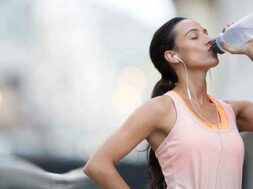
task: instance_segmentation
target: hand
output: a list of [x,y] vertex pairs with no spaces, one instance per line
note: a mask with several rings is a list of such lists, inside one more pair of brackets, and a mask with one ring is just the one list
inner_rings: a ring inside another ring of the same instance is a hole
[[242,46],[243,47],[235,48],[230,46],[223,41],[221,41],[222,47],[226,50],[232,54],[244,54],[248,56],[252,56],[253,58],[253,39],[249,41]]
[[[247,55],[253,62],[253,39],[249,40],[251,41],[246,42],[243,46],[236,48],[230,46],[223,41],[221,41],[222,46],[224,49],[232,54],[243,54]],[[223,28],[222,32],[226,32],[224,31],[231,25],[228,25],[224,28]]]

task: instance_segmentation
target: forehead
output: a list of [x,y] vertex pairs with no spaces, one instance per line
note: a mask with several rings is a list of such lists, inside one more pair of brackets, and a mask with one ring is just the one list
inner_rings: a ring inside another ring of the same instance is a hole
[[204,29],[200,24],[200,23],[197,22],[193,20],[189,19],[184,19],[186,20],[183,20],[177,24],[176,25],[174,29],[174,30],[176,34],[176,35],[180,36],[186,34],[189,30],[193,29],[197,29],[201,31]]

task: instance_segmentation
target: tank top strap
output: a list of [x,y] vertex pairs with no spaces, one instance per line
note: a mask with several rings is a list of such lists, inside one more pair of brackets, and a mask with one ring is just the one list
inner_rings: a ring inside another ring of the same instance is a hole
[[231,105],[227,103],[220,99],[216,99],[216,101],[218,101],[223,107],[232,122],[233,121],[236,125],[236,117],[233,109]]
[[184,105],[182,101],[173,90],[166,92],[164,95],[170,96],[172,99],[175,106],[176,110],[178,116],[183,115],[187,115],[184,113],[188,113],[186,112],[185,111]]
[[221,100],[220,99],[221,103],[225,104],[225,106],[228,111],[230,115],[233,119],[235,122],[236,120],[236,118],[235,113],[231,105]]
[[[177,114],[177,119],[188,120],[194,120],[195,123],[200,124],[202,125],[200,126],[210,127],[193,112],[192,111],[181,97],[175,91],[171,90],[164,94],[169,96],[172,98],[175,105],[176,110]],[[236,127],[235,119],[235,117],[232,108],[229,104],[227,104],[221,100],[215,98],[209,95],[209,97],[211,97],[213,101],[216,101],[216,104],[222,120],[224,125],[228,125],[226,126],[229,127],[229,121],[230,119],[231,123],[235,123],[235,124],[232,124],[232,127]]]

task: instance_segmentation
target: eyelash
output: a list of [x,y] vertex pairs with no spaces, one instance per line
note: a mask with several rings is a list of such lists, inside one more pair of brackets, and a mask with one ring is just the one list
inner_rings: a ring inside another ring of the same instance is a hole
[[[198,38],[198,36],[194,37],[190,38],[193,40],[199,39]],[[208,35],[208,33],[203,33],[206,35]]]

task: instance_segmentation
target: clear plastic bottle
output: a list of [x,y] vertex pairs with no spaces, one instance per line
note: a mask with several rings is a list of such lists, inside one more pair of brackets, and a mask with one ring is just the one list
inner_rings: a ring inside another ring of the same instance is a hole
[[213,43],[213,48],[212,48],[216,53],[223,54],[226,50],[222,48],[221,41],[222,40],[227,44],[232,47],[239,47],[246,43],[248,41],[252,39],[253,39],[253,13],[250,14],[244,17],[238,21],[234,23],[227,28],[224,33],[219,33],[221,34],[217,37],[215,39]]

